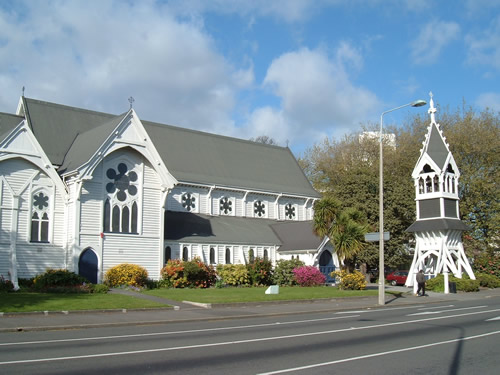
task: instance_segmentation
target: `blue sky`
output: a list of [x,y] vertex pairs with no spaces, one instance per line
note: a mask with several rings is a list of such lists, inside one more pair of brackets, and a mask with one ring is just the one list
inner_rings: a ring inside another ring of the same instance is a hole
[[[23,85],[27,97],[111,113],[124,113],[129,107],[128,97],[134,96],[134,108],[143,119],[247,139],[261,135],[271,136],[282,145],[288,145],[297,156],[326,137],[338,137],[360,129],[360,124],[378,123],[381,112],[418,99],[429,100],[429,91],[433,92],[436,105],[454,110],[465,103],[479,109],[488,108],[500,112],[500,0],[431,1],[379,0],[222,0],[122,1],[90,0],[84,1],[0,0],[0,112],[15,112]],[[412,111],[425,112],[425,108],[406,109],[386,115],[385,123],[399,123]]]

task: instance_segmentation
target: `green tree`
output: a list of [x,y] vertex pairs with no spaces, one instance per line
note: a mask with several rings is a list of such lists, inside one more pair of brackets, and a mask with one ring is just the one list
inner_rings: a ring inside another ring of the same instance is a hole
[[[464,234],[464,245],[469,255],[494,252],[499,249],[500,233],[500,213],[498,189],[500,178],[500,114],[485,110],[478,112],[466,106],[453,112],[439,110],[437,122],[440,124],[461,173],[459,183],[460,211],[462,220],[473,228]],[[366,218],[371,231],[378,231],[378,174],[379,146],[377,137],[360,137],[363,131],[378,131],[378,124],[363,126],[361,131],[348,134],[342,140],[326,139],[310,148],[299,161],[315,188],[326,196],[333,197],[339,201],[339,211],[351,207],[361,211]],[[391,232],[391,238],[385,245],[385,263],[392,268],[404,267],[412,260],[407,252],[415,237],[405,231],[415,220],[415,188],[411,174],[418,159],[430,119],[425,115],[411,115],[401,126],[385,125],[385,132],[395,134],[395,145],[384,143],[384,230]],[[368,244],[355,258],[375,268],[378,262],[377,244]]]
[[332,243],[340,261],[344,263],[349,270],[353,271],[355,262],[355,258],[363,249],[365,245],[364,241],[364,237],[367,227],[364,223],[365,221],[361,212],[353,208],[348,208],[340,211],[340,202],[333,198],[329,197],[325,197],[315,203],[315,213],[313,221],[313,226],[315,233],[321,237],[327,236]]

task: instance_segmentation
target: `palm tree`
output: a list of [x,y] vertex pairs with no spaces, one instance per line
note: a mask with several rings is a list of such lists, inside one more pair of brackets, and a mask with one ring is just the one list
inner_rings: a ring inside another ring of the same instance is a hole
[[353,271],[354,267],[354,258],[365,247],[364,236],[368,229],[363,216],[360,211],[353,208],[349,208],[344,210],[340,209],[340,202],[333,198],[329,197],[325,197],[315,203],[314,209],[315,211],[313,223],[314,232],[321,237],[327,236],[332,243],[336,252],[340,262],[345,264],[345,266],[349,271]]

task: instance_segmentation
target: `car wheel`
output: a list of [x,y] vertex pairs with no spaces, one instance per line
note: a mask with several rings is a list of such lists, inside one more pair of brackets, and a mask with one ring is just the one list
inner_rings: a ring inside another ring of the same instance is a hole
[[391,283],[392,286],[396,286],[397,284],[396,280],[392,280]]

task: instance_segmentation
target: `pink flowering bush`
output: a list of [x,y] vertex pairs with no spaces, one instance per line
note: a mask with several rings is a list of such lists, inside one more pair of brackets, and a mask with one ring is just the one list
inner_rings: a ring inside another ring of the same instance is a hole
[[294,278],[298,285],[306,287],[311,286],[319,286],[324,284],[327,278],[320,272],[318,268],[311,266],[302,266],[294,269],[293,268]]

